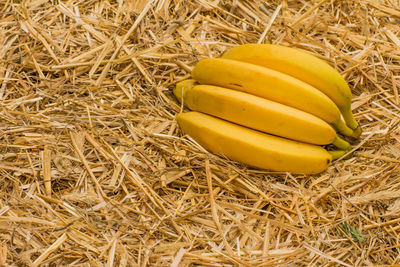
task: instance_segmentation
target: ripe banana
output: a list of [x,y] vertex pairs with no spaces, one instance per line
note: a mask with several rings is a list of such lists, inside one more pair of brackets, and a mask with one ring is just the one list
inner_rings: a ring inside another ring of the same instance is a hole
[[333,101],[319,90],[308,84],[286,74],[267,68],[253,64],[248,63],[235,60],[219,58],[202,59],[198,62],[192,72],[192,77],[201,84],[210,84],[245,92],[305,111],[314,115],[333,125],[339,131],[343,134],[349,136],[353,136],[354,132],[344,124],[341,118],[339,110]]
[[350,149],[350,144],[338,137],[334,129],[327,123],[321,119],[303,111],[272,101],[242,92],[230,89],[209,85],[196,85],[194,80],[186,80],[177,84],[174,90],[174,93],[178,100],[191,110],[201,112],[244,126],[263,132],[290,139],[311,144],[322,145],[333,144],[340,149],[345,150]]
[[334,158],[345,154],[345,151],[335,151],[330,153],[319,146],[298,142],[252,130],[199,112],[189,112],[177,114],[177,120],[182,130],[202,146],[209,151],[215,153],[225,156],[230,159],[235,160],[256,167],[277,171],[286,171],[298,174],[314,174],[322,172],[327,168]]
[[183,96],[185,91],[192,88],[196,85],[199,84],[193,79],[187,79],[177,83],[176,86],[173,90],[175,96],[181,104],[183,101],[182,96]]
[[338,107],[342,114],[347,126],[354,130],[357,137],[361,134],[361,130],[351,111],[351,102],[352,96],[350,88],[342,76],[332,67],[324,61],[306,52],[294,48],[277,45],[267,44],[246,44],[228,49],[222,56],[222,58],[231,59],[254,64],[269,68],[289,75],[305,82],[316,88],[328,96]]

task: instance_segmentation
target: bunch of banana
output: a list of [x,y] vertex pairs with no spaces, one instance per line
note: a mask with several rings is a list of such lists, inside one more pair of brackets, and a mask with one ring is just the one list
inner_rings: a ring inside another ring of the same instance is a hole
[[[341,134],[355,138],[359,137],[361,131],[351,112],[351,93],[347,84],[337,71],[321,60],[305,52],[282,46],[262,44],[248,44],[229,49],[219,58],[212,58],[199,61],[192,72],[192,78],[178,83],[173,92],[181,103],[193,112],[178,114],[177,120],[182,130],[190,136],[207,150],[253,166],[276,171],[286,171],[302,174],[312,174],[321,172],[326,169],[333,160],[344,155],[351,148],[350,144],[338,136],[335,129]],[[321,146],[331,144],[339,149],[330,152]]]
[[309,84],[328,96],[336,105],[339,109],[346,123],[354,132],[353,136],[357,138],[361,135],[361,129],[354,117],[351,110],[351,104],[352,94],[348,85],[342,76],[332,67],[324,61],[306,52],[296,49],[279,45],[263,44],[247,44],[228,49],[222,56],[222,58],[230,59],[262,66],[268,68],[284,73]]

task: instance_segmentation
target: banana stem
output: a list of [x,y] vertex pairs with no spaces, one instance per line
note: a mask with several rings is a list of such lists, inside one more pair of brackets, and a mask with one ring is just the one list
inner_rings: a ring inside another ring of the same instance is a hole
[[346,136],[353,137],[353,138],[357,138],[357,136],[351,128],[350,129],[340,117],[339,119],[332,123],[332,124],[337,131]]
[[345,121],[348,127],[349,127],[354,130],[355,130],[360,127],[356,120],[355,119],[353,114],[352,113],[351,107],[350,105],[345,108],[341,109],[342,114]]
[[359,138],[362,132],[362,130],[360,126],[359,127],[359,124],[357,128],[353,130],[354,134],[355,139],[356,138]]
[[347,151],[341,150],[334,150],[332,151],[326,151],[332,156],[332,160],[335,160],[341,157],[346,154]]
[[338,148],[338,149],[347,151],[351,149],[351,145],[349,143],[338,136],[337,135],[332,143],[332,144]]

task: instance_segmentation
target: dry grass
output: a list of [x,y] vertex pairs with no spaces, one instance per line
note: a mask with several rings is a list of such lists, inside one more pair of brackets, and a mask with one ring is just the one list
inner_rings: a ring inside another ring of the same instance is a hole
[[[85,1],[1,0],[0,5],[0,266],[233,266],[365,266],[383,264],[400,264],[400,169],[399,93],[400,77],[400,4],[398,0],[314,1],[163,0],[152,1],[96,0]],[[354,112],[364,131],[353,157],[336,162],[324,173],[314,176],[295,176],[250,168],[207,153],[180,132],[174,120],[180,108],[170,91],[175,83],[189,76],[190,70],[200,58],[217,56],[229,46],[253,42],[271,42],[305,49],[327,60],[345,75],[354,93]]]

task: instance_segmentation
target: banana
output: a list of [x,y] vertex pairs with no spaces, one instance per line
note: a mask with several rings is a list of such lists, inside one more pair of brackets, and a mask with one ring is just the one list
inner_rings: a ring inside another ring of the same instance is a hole
[[342,114],[347,126],[354,130],[357,138],[361,133],[361,129],[354,117],[352,113],[351,106],[352,93],[348,85],[342,76],[332,67],[324,61],[304,51],[289,47],[279,45],[265,44],[246,44],[228,49],[222,56],[222,58],[231,59],[254,64],[269,68],[289,75],[305,82],[316,88],[328,96],[338,107]]
[[174,90],[174,93],[178,100],[191,110],[201,112],[247,127],[267,133],[302,142],[319,145],[333,144],[340,149],[346,150],[350,150],[350,144],[338,137],[334,129],[327,123],[321,119],[303,111],[272,101],[242,92],[230,89],[209,85],[196,85],[195,80],[186,80],[177,84]]
[[348,128],[341,119],[340,112],[338,108],[333,101],[319,90],[308,84],[286,74],[267,68],[253,64],[230,59],[220,58],[211,58],[200,60],[192,71],[192,77],[201,84],[210,84],[233,89],[251,94],[302,110],[316,116],[333,125],[341,133],[348,136],[354,136],[354,131]]
[[192,88],[197,84],[199,84],[193,79],[187,79],[177,83],[175,88],[173,90],[175,96],[181,104],[183,101],[182,96],[183,96],[185,91]]
[[204,148],[209,151],[226,157],[255,167],[277,171],[286,171],[298,174],[314,174],[322,172],[329,166],[333,159],[345,154],[345,151],[337,151],[329,152],[319,146],[299,142],[263,133],[243,127],[209,115],[193,111],[195,112],[181,113],[177,115],[177,121],[182,131],[191,137]]

